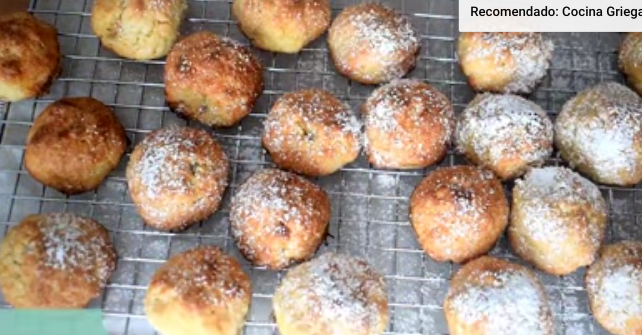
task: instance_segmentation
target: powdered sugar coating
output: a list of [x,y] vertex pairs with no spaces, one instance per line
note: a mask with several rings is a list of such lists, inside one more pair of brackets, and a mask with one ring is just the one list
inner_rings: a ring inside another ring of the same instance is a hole
[[339,334],[354,334],[373,335],[382,333],[388,322],[387,291],[384,279],[364,261],[344,254],[326,253],[317,258],[300,265],[289,271],[276,291],[274,299],[274,309],[279,328],[286,327],[299,330],[312,329],[319,331],[312,333]]
[[[459,41],[458,56],[464,71],[469,77],[473,88],[482,91],[493,91],[507,93],[529,93],[544,77],[549,67],[554,47],[552,42],[544,37],[539,33],[461,33]],[[501,83],[489,84],[488,78],[482,78],[485,74],[489,77],[497,76]]]
[[596,85],[581,92],[565,104],[556,121],[555,127],[556,135],[555,140],[563,158],[596,181],[601,183],[621,185],[635,185],[642,179],[642,100],[635,92],[620,84],[613,82],[608,82]]
[[448,317],[451,334],[458,335],[466,334],[465,329],[475,329],[479,334],[496,335],[549,335],[553,333],[550,310],[541,285],[534,276],[521,266],[515,265],[501,265],[507,262],[497,260],[499,264],[492,267],[477,266],[485,262],[489,262],[489,258],[485,257],[467,264],[461,272],[466,274],[457,274],[449,292],[445,308]]
[[480,94],[472,101],[459,117],[455,134],[456,148],[474,162],[491,169],[504,179],[515,177],[524,172],[528,167],[541,165],[552,153],[554,140],[553,125],[544,110],[536,104],[519,96],[510,95]]
[[414,66],[419,48],[419,40],[409,20],[388,7],[373,3],[363,3],[355,6],[348,7],[342,11],[330,27],[328,41],[332,58],[339,72],[357,81],[368,84],[385,82],[402,77]]
[[362,107],[362,112],[365,128],[364,147],[371,163],[377,166],[403,167],[404,164],[413,167],[424,167],[437,161],[444,155],[450,143],[455,124],[453,108],[447,97],[433,87],[423,82],[409,79],[403,79],[394,81],[375,90]]

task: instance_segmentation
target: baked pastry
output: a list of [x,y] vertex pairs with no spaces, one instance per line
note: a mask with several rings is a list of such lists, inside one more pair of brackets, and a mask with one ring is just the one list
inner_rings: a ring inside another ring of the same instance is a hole
[[344,254],[326,253],[319,257],[299,265],[288,271],[274,294],[273,302],[274,314],[279,332],[283,335],[323,335],[332,334],[355,335],[381,335],[387,327],[389,318],[387,292],[386,284],[383,277],[379,274],[364,261]]
[[363,3],[345,8],[337,17],[330,27],[328,37],[328,46],[331,57],[339,73],[355,81],[365,84],[378,84],[401,78],[414,67],[419,53],[420,43],[415,31],[407,18],[397,13],[392,9],[377,3]]
[[173,126],[152,131],[134,150],[128,164],[126,174],[132,199],[136,206],[138,212],[146,224],[161,230],[171,230],[180,231],[212,215],[219,207],[228,183],[229,163],[225,153],[214,137],[204,130],[200,129]]
[[123,127],[111,109],[98,100],[86,97],[61,99],[47,106],[35,120],[27,136],[25,156],[25,167],[34,179],[65,194],[78,194],[98,188],[111,171],[117,167],[127,148],[128,140]]
[[638,94],[642,94],[642,33],[638,32],[633,32],[631,33],[627,33],[625,38],[623,40],[619,50],[619,66],[623,73],[625,74],[628,81]]
[[230,219],[232,234],[241,253],[256,266],[264,266],[270,269],[277,270],[308,259],[313,255],[326,236],[331,214],[330,200],[324,190],[304,178],[291,173],[273,169],[266,169],[257,172],[245,181],[238,190],[232,201]]
[[234,0],[232,7],[232,14],[238,22],[240,29],[252,42],[253,46],[269,51],[287,53],[298,53],[302,48],[322,35],[329,27],[332,13],[329,0]]
[[438,162],[444,158],[450,143],[455,124],[453,108],[448,98],[433,87],[421,81],[406,79],[401,79],[380,87],[376,89],[363,105],[361,109],[365,127],[365,140],[364,148],[369,161],[374,167],[386,169],[412,169],[423,168]]
[[593,262],[604,238],[607,220],[606,203],[597,186],[573,171],[563,167],[546,167],[531,169],[523,179],[517,180],[512,193],[513,196],[511,218],[508,230],[508,238],[515,253],[541,270],[554,275],[567,275]]
[[639,335],[642,331],[642,242],[623,241],[603,247],[597,260],[588,268],[586,276],[586,290],[588,295],[589,303],[593,316],[606,330],[615,335]]
[[540,281],[530,270],[523,266],[503,260],[487,256],[483,256],[468,263],[456,272],[451,281],[444,305],[444,310],[450,335],[513,335],[517,334],[540,335],[554,335],[554,325],[553,318],[546,294]]
[[429,256],[439,262],[450,261],[461,263],[482,255],[491,249],[504,231],[508,223],[509,207],[500,181],[490,171],[471,166],[457,166],[453,167],[440,168],[432,172],[417,185],[410,199],[410,221],[418,237],[420,245]]
[[501,93],[530,93],[545,76],[551,61],[554,44],[539,33],[478,33],[461,33],[458,40],[457,49],[458,58],[463,72],[468,78],[470,86],[477,91],[487,91]]
[[0,288],[7,303],[16,308],[41,309],[52,309],[83,308],[93,299],[98,297],[115,269],[117,256],[107,230],[94,220],[69,213],[28,214],[18,225],[10,229],[0,244]]
[[536,104],[519,96],[511,95],[480,94],[474,98],[459,116],[455,133],[455,141],[458,151],[464,154],[473,163],[482,166],[491,170],[503,180],[513,179],[525,173],[530,167],[539,166],[552,154],[554,141],[553,124],[543,109]]
[[555,127],[555,142],[561,156],[565,160],[574,168],[585,174],[594,181],[599,183],[626,186],[637,185],[642,179],[642,120],[642,100],[635,92],[620,84],[613,82],[606,82],[581,91],[578,95],[565,103],[556,120]]
[[187,9],[187,0],[124,0],[120,1],[106,0],[97,0],[93,6],[91,16],[91,27],[104,46],[125,58],[140,60],[147,60],[159,58],[166,55],[179,37],[179,29]]
[[150,323],[158,332],[167,335],[233,335],[240,334],[249,308],[251,296],[251,279],[246,275],[238,262],[215,247],[203,246],[175,255],[159,268],[152,278],[147,291],[144,304],[145,312]]
[[53,80],[60,74],[62,59],[56,29],[48,23],[44,22],[25,12],[0,15],[0,44],[2,48],[0,52],[0,100],[9,101],[17,101],[40,96],[46,94]]
[[320,176],[332,174],[345,165],[357,159],[361,149],[361,124],[350,108],[326,91],[318,89],[305,89],[285,94],[277,100],[265,120],[262,142],[272,159],[280,168],[311,176]]
[[229,127],[234,125],[251,112],[256,101],[262,92],[263,88],[262,66],[257,57],[253,55],[249,49],[230,39],[221,37],[211,32],[202,31],[187,36],[175,44],[167,57],[164,74],[166,99],[169,106],[177,113],[186,118],[194,120],[209,126]]

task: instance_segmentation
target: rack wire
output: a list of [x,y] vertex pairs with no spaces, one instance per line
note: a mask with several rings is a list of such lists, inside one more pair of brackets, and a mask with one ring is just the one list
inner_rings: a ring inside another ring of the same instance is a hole
[[[323,36],[295,56],[255,51],[265,66],[265,90],[252,114],[234,128],[214,130],[231,160],[231,185],[221,210],[208,220],[178,234],[157,231],[144,226],[135,211],[128,193],[124,174],[127,157],[96,192],[67,197],[34,181],[24,169],[23,156],[26,135],[34,118],[52,101],[68,96],[92,96],[114,108],[134,146],[151,130],[172,124],[200,126],[180,119],[170,112],[163,101],[163,60],[142,62],[125,60],[102,48],[90,29],[90,13],[93,0],[32,0],[31,10],[36,16],[57,26],[64,58],[63,74],[46,97],[0,106],[0,236],[28,214],[56,211],[66,211],[94,217],[111,231],[119,256],[117,269],[103,295],[91,305],[104,311],[105,323],[110,334],[145,335],[155,333],[144,317],[142,303],[151,274],[171,255],[201,244],[217,245],[239,259],[253,280],[253,299],[244,334],[277,334],[271,312],[271,298],[282,274],[250,266],[237,251],[230,238],[228,215],[230,199],[238,186],[253,172],[272,164],[260,144],[262,121],[273,102],[283,93],[299,88],[322,87],[347,102],[356,110],[373,89],[338,76],[331,63]],[[389,290],[391,321],[386,334],[448,334],[441,306],[455,265],[435,263],[420,250],[408,219],[408,199],[416,184],[433,168],[411,171],[382,171],[374,169],[362,158],[333,175],[314,180],[331,195],[333,212],[329,238],[320,251],[339,250],[365,258],[386,277]],[[383,2],[409,16],[421,38],[422,48],[417,67],[408,76],[428,81],[449,96],[458,112],[474,97],[456,62],[456,49],[458,0],[388,0]],[[552,66],[545,81],[530,98],[547,110],[553,119],[564,102],[585,87],[607,80],[623,81],[617,69],[617,51],[621,38],[619,34],[601,33],[549,34],[556,44]],[[608,334],[591,318],[583,285],[584,271],[569,276],[553,277],[538,273],[546,287],[556,319],[556,335]],[[607,241],[642,238],[637,225],[642,213],[642,188],[601,187],[610,208],[610,225]],[[186,21],[182,28],[184,34],[205,29],[246,42],[230,15],[230,0],[191,0]],[[491,254],[519,262],[502,238]],[[359,0],[332,0],[334,14]],[[440,166],[466,163],[461,157],[450,153]],[[7,307],[0,296],[0,306]]]

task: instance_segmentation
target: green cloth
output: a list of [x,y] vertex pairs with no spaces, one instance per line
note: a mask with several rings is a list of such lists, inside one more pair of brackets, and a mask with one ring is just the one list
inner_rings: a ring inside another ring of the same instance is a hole
[[0,335],[108,335],[103,325],[102,312],[97,309],[69,310],[32,310],[10,309],[0,309]]

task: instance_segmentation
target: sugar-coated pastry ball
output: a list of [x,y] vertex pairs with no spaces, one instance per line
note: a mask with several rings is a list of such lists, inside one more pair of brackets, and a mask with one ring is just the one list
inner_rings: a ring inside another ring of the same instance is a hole
[[376,168],[393,169],[414,169],[423,168],[436,163],[443,159],[451,142],[452,133],[455,127],[455,122],[452,104],[446,96],[430,85],[420,81],[408,79],[401,79],[377,88],[362,106],[362,115],[365,127],[364,144],[366,154],[370,163]]
[[456,167],[440,168],[430,173],[415,189],[410,200],[410,221],[425,252],[432,258],[438,261],[466,262],[487,252],[491,249],[504,231],[508,223],[509,206],[500,181],[490,171],[471,166],[454,166]]
[[549,67],[552,56],[553,46],[552,42],[539,33],[461,33],[458,40],[457,49],[458,58],[463,72],[468,78],[469,84],[475,90],[502,93],[530,93],[544,78]]
[[378,84],[401,78],[414,67],[419,53],[420,43],[415,31],[407,18],[397,13],[392,9],[376,3],[363,3],[345,8],[337,17],[330,27],[328,37],[328,45],[331,57],[338,72],[347,77],[363,84]]
[[554,275],[567,275],[584,266],[590,265],[595,259],[604,237],[607,223],[607,207],[598,187],[578,174],[564,167],[533,168],[521,179],[517,181],[512,193],[513,197],[510,223],[508,230],[509,241],[515,253],[541,270]]
[[235,259],[225,254],[218,247],[204,246],[183,252],[172,257],[156,271],[149,285],[144,303],[145,312],[150,323],[162,335],[236,335],[241,333],[251,301],[251,283],[249,278]]
[[92,98],[84,97],[73,97],[59,100],[47,106],[35,120],[27,136],[25,156],[25,167],[32,177],[43,184],[69,195],[82,193],[98,188],[103,181],[118,165],[126,150],[128,143],[124,128],[112,110],[101,102]]
[[531,167],[541,165],[552,154],[554,138],[553,124],[543,109],[536,104],[519,96],[512,95],[480,94],[474,98],[459,117],[455,133],[455,140],[458,151],[464,154],[469,161],[491,170],[503,180],[513,179],[523,174]]
[[357,159],[361,149],[361,124],[355,115],[348,106],[326,91],[318,89],[305,89],[287,93],[277,100],[266,119],[262,142],[275,164],[284,169],[310,176],[322,176],[332,174],[347,164]]
[[55,27],[38,19],[26,12],[0,15],[0,74],[0,100],[12,102],[41,96],[47,93],[53,80],[60,74],[62,61],[61,52]]
[[642,242],[634,241],[624,241],[603,247],[597,260],[589,268],[586,275],[586,289],[592,314],[596,321],[614,335],[637,335],[642,333]]
[[444,305],[444,310],[450,335],[554,335],[554,321],[546,294],[543,286],[537,277],[526,267],[496,258],[484,256],[468,263],[458,270],[451,281]]
[[221,37],[211,32],[202,31],[187,36],[175,44],[167,57],[164,75],[166,101],[173,111],[186,118],[197,121],[205,125],[215,127],[228,127],[236,124],[251,112],[263,89],[263,69],[259,60],[250,50],[232,39]]
[[638,94],[642,94],[642,32],[633,32],[627,34],[622,43],[619,50],[619,67],[626,76],[627,79],[630,84]]
[[30,214],[14,227],[10,228],[0,243],[0,289],[7,303],[16,308],[37,309],[77,309],[86,307],[91,300],[99,296],[116,267],[117,255],[107,230],[97,222],[88,218],[69,213]]
[[253,45],[264,50],[286,53],[297,53],[305,46],[319,37],[327,30],[330,24],[332,11],[329,0],[234,0],[232,7],[232,13],[239,24],[240,29],[251,41]]
[[186,127],[173,126],[154,130],[134,149],[127,167],[126,175],[132,199],[140,216],[146,224],[161,230],[182,230],[209,217],[218,209],[228,184],[229,163],[226,154],[213,136],[204,130]]
[[292,173],[274,169],[266,169],[257,172],[245,181],[235,195],[232,201],[230,216],[232,234],[241,253],[255,265],[277,270],[308,259],[312,257],[326,236],[331,215],[330,199],[324,190],[304,178]]
[[386,284],[382,276],[363,260],[339,253],[328,253],[299,265],[288,271],[274,294],[273,303],[274,313],[279,332],[283,335],[326,335],[331,334],[354,335],[380,335],[387,329],[389,318],[387,291]]
[[642,100],[635,92],[620,84],[613,82],[605,82],[582,91],[564,105],[556,120],[555,127],[555,143],[562,158],[572,166],[598,183],[625,186],[637,185],[642,179]]
[[92,8],[91,23],[94,32],[100,40],[102,45],[125,58],[140,60],[149,60],[166,56],[178,38],[180,26],[184,18],[187,7],[187,0],[96,0]]

